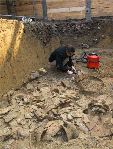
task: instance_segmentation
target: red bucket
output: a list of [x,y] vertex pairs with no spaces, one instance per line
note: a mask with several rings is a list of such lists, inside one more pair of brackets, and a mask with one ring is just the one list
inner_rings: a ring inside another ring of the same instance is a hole
[[87,66],[90,68],[98,68],[99,66],[99,61],[100,63],[99,58],[101,57],[94,53],[89,53],[87,57]]

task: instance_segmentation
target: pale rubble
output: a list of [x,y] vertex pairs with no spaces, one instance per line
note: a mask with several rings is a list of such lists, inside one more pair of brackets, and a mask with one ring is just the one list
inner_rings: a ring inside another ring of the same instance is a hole
[[[78,83],[81,91],[80,83],[81,80],[84,80],[86,74],[85,70],[80,71],[80,75],[79,73],[77,77],[76,74],[74,80],[71,80],[71,78],[61,80],[57,82],[57,81],[53,84],[49,84],[49,79],[46,78],[47,73],[43,68],[39,72],[42,76],[39,75],[38,72],[34,73],[34,78],[32,75],[31,81],[27,83],[25,87],[22,88],[22,90],[16,91],[12,90],[7,93],[6,96],[8,99],[10,96],[10,103],[12,106],[5,107],[0,109],[0,124],[1,122],[0,129],[4,130],[1,131],[2,135],[2,142],[7,136],[11,136],[15,140],[24,139],[28,137],[32,146],[35,140],[38,144],[41,140],[42,142],[49,141],[69,142],[73,139],[84,139],[90,136],[95,137],[97,136],[102,137],[106,135],[110,135],[112,132],[113,123],[112,112],[113,108],[112,107],[112,97],[106,94],[101,95],[93,97],[95,95],[88,96],[85,94],[79,94],[79,89],[76,84],[72,84],[75,79]],[[5,127],[1,126],[4,125]],[[44,74],[44,79],[43,77]]]
[[34,88],[32,84],[28,83],[26,86],[27,90],[34,90]]
[[16,106],[13,105],[12,106],[8,106],[7,108],[0,109],[0,115],[3,115],[7,113]]
[[6,127],[1,129],[0,130],[0,137],[3,137],[3,140],[6,136],[10,136],[12,133],[10,127]]
[[71,114],[69,114],[68,113],[67,118],[70,122],[71,120],[72,122],[73,118]]
[[45,75],[47,72],[44,68],[40,68],[39,70],[39,74]]
[[39,72],[37,71],[33,71],[32,73],[31,71],[30,78],[32,80],[33,80],[39,77]]
[[9,114],[3,117],[6,123],[7,123],[16,118],[19,114],[18,112],[12,111],[10,112],[9,113]]

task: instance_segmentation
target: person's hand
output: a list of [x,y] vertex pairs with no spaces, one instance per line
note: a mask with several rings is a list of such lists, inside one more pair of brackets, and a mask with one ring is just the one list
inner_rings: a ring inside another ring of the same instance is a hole
[[73,68],[71,69],[76,71],[76,68],[75,70],[74,66],[70,67]]
[[68,70],[67,73],[71,75],[73,74],[73,72]]

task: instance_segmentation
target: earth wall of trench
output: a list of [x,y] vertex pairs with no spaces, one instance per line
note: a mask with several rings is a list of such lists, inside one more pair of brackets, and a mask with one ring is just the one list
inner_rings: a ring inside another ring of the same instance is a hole
[[1,96],[10,89],[12,88],[17,89],[24,83],[27,82],[30,76],[30,74],[32,71],[36,71],[40,68],[42,67],[46,67],[48,64],[48,58],[51,52],[54,49],[58,46],[60,45],[59,40],[58,38],[52,38],[50,43],[46,46],[43,46],[43,43],[37,39],[24,29],[24,24],[21,22],[13,20],[2,20],[1,18],[0,23],[0,96]]

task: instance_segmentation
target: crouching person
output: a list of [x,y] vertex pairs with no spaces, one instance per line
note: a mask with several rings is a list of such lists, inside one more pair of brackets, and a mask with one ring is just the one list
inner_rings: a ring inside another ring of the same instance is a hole
[[[75,50],[73,46],[71,45],[66,45],[68,46],[59,47],[52,52],[49,58],[49,63],[50,61],[51,65],[56,65],[56,68],[61,71],[69,74],[73,74],[74,69],[76,71],[74,67],[74,65],[72,61],[72,57],[74,54]],[[67,66],[71,67],[71,72],[67,67]]]

